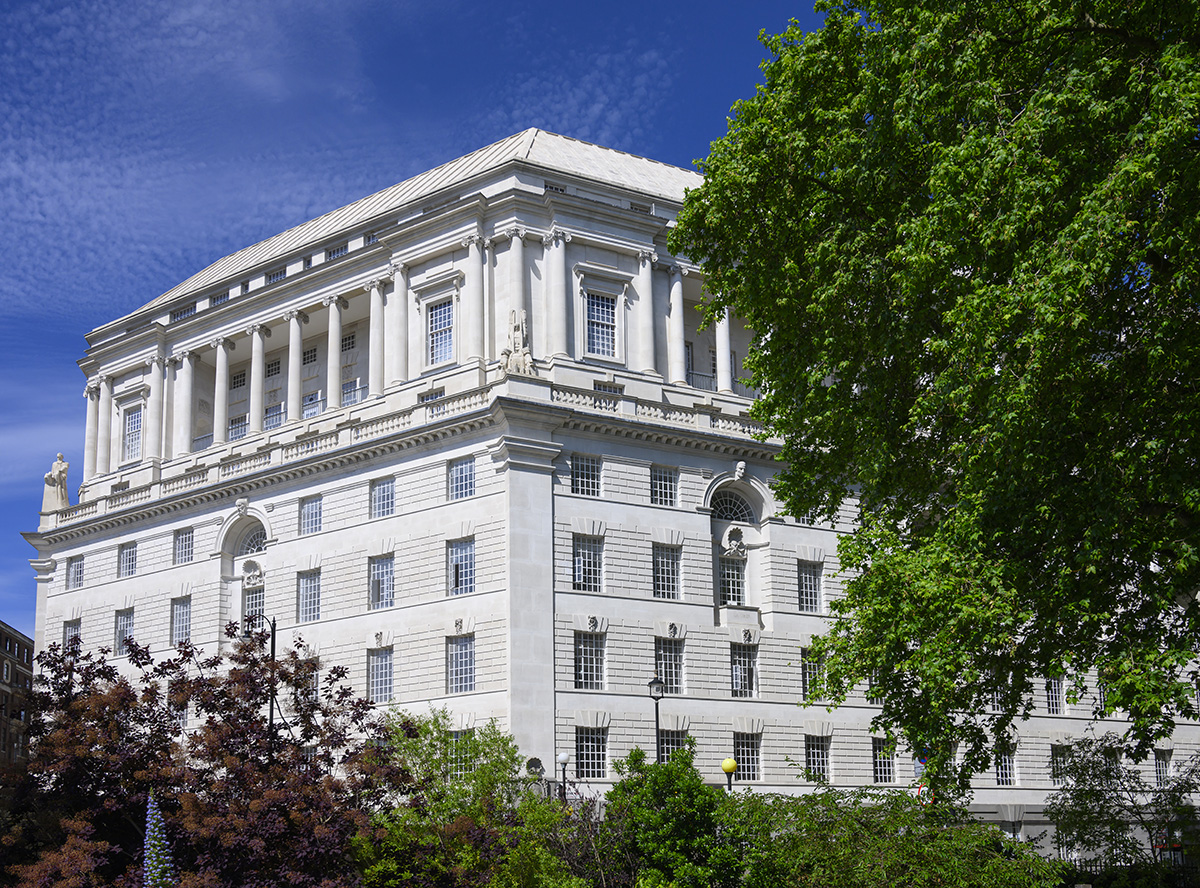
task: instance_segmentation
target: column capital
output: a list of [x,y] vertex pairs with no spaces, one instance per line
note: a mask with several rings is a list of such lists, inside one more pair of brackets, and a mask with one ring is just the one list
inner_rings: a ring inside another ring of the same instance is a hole
[[652,249],[650,250],[639,250],[637,254],[640,263],[655,263],[658,259],[658,254]]
[[689,275],[689,269],[677,263],[671,263],[667,269],[670,275],[682,277]]
[[348,309],[348,302],[343,296],[337,295],[332,295],[323,298],[321,301],[321,305],[332,308],[333,304],[337,304],[340,309]]
[[490,237],[484,237],[482,241],[482,246],[485,251],[490,250],[493,246],[494,240]]
[[398,260],[394,260],[389,263],[389,269],[393,275],[406,275],[411,268],[405,263]]
[[100,391],[100,385],[98,380],[89,380],[86,384],[82,395],[86,398],[99,397]]
[[253,324],[246,329],[246,334],[252,336],[256,334],[260,334],[267,338],[271,337],[271,329],[265,324],[258,323],[260,324]]
[[381,290],[388,283],[388,279],[385,277],[381,277],[367,282],[363,285],[363,291],[369,293],[375,290]]
[[210,341],[209,346],[215,349],[220,349],[233,350],[236,346],[229,337],[216,337]]
[[473,245],[482,245],[483,239],[479,234],[471,234],[464,237],[461,242],[463,247],[467,247],[468,248]]
[[160,355],[154,355],[146,359],[145,366],[150,367],[156,366],[161,369],[165,364],[164,358]]
[[550,246],[556,242],[569,243],[572,239],[572,235],[563,229],[555,226],[544,235],[542,239],[544,246]]
[[169,360],[173,363],[177,363],[182,364],[187,360],[195,357],[196,353],[193,349],[184,349],[172,354]]
[[283,319],[287,321],[298,320],[303,324],[308,323],[309,317],[307,313],[299,309],[295,309],[284,312]]
[[519,240],[523,241],[527,233],[525,226],[512,226],[502,232],[503,235],[508,237],[511,240]]

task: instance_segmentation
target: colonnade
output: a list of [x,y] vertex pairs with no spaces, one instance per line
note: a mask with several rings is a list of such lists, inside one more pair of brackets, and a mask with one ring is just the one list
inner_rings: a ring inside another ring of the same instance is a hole
[[[229,434],[230,354],[236,347],[234,336],[222,333],[203,345],[191,345],[166,357],[156,354],[145,361],[141,460],[171,458],[192,452],[194,441],[197,366],[203,350],[213,349],[212,445],[226,444]],[[411,310],[421,311],[420,296],[409,288],[409,264],[393,261],[387,275],[368,281],[359,291],[368,297],[367,397],[374,398],[423,370],[425,330],[418,335],[415,355],[409,337]],[[687,384],[683,280],[686,270],[676,263],[667,267],[669,282],[666,324],[662,332],[653,296],[653,272],[658,256],[652,249],[636,253],[637,269],[628,298],[626,366],[633,371],[658,375],[656,356],[657,337],[666,332],[667,380],[676,385]],[[467,272],[455,294],[454,336],[458,363],[489,360],[485,338],[486,292],[485,256],[489,263],[494,239],[471,235],[461,241],[467,252]],[[543,272],[548,294],[561,294],[546,300],[545,328],[541,335],[547,359],[570,357],[570,300],[576,296],[566,253],[573,234],[555,226],[543,235]],[[117,468],[124,454],[114,451],[114,377],[102,374],[88,383],[83,483]],[[348,308],[347,294],[326,296],[320,304],[328,313],[325,379],[325,410],[341,407],[343,314]],[[248,435],[264,430],[266,347],[272,332],[269,321],[248,325],[243,334],[250,343]],[[303,417],[302,384],[303,328],[309,321],[308,311],[291,308],[279,317],[287,329],[286,420]],[[527,278],[525,228],[516,225],[499,234],[509,239],[507,306],[496,305],[496,318],[507,317],[508,309],[525,310],[536,326]],[[716,325],[718,391],[731,393],[730,326],[728,313]]]

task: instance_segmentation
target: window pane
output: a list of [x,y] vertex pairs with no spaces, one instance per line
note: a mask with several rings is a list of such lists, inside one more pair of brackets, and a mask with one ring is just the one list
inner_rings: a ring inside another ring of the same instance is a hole
[[827,782],[830,777],[830,737],[805,735],[805,767],[807,779],[818,782]]
[[127,461],[141,460],[141,451],[142,411],[140,406],[130,408],[124,412],[124,422],[123,458]]
[[754,697],[757,689],[757,660],[758,646],[754,644],[745,644],[731,643],[730,648],[731,670],[731,693],[733,697]]
[[894,755],[885,738],[872,738],[873,783],[893,783],[895,778],[894,769]]
[[371,484],[370,507],[371,518],[377,518],[391,516],[394,512],[394,478],[379,479]]
[[371,702],[378,703],[391,702],[393,695],[393,652],[392,647],[368,651],[368,697]]
[[118,577],[128,577],[134,575],[137,569],[137,542],[119,545],[118,554]]
[[176,531],[174,539],[173,556],[174,564],[178,565],[192,562],[194,549],[194,532],[192,528],[187,528]]
[[587,351],[592,354],[610,357],[615,356],[615,333],[616,297],[596,294],[587,294]]
[[469,594],[475,592],[475,542],[473,538],[464,540],[452,541],[447,545],[448,567],[448,589],[450,595]]
[[298,606],[297,619],[301,622],[310,622],[320,619],[320,575],[319,571],[300,574],[298,578]]
[[721,606],[743,606],[745,602],[745,561],[738,558],[730,558],[720,557],[719,562],[719,589]]
[[753,733],[734,733],[734,758],[737,763],[737,768],[734,774],[735,781],[756,781],[762,779],[761,762],[761,734]]
[[190,640],[191,606],[191,599],[189,595],[188,597],[172,599],[172,612],[171,641],[173,645],[177,646]]
[[604,689],[605,668],[605,638],[604,633],[576,632],[574,638],[574,666],[575,680],[574,685],[576,689],[599,690]]
[[453,304],[450,299],[428,307],[428,360],[430,365],[450,361],[453,357]]
[[450,462],[448,466],[448,499],[455,500],[470,497],[475,494],[475,465],[474,456]]
[[322,500],[319,496],[302,500],[300,504],[300,521],[299,534],[304,535],[319,532],[322,528]]
[[815,613],[821,613],[821,579],[823,566],[820,562],[798,561],[798,572],[799,606],[800,612]]
[[651,472],[650,499],[652,504],[656,505],[671,506],[676,506],[678,472],[673,469],[652,467]]
[[573,539],[573,589],[577,591],[602,592],[602,580],[603,542],[601,538],[577,535]]
[[576,761],[576,775],[577,779],[602,778],[606,777],[607,745],[607,728],[576,727],[575,757]]
[[601,462],[598,457],[577,455],[572,458],[571,467],[571,489],[573,494],[596,497],[600,496],[601,490]]
[[475,688],[475,636],[472,634],[447,638],[447,692],[452,694],[473,692]]
[[369,559],[369,609],[388,608],[394,605],[394,555],[388,555]]
[[652,556],[653,560],[653,593],[655,598],[672,599],[680,599],[680,560],[681,552],[679,547],[659,544],[653,544]]
[[133,637],[134,623],[134,608],[116,611],[115,618],[114,649],[117,655],[124,655],[126,651],[126,641]]
[[684,640],[680,638],[655,638],[655,658],[657,675],[664,683],[663,694],[684,694]]

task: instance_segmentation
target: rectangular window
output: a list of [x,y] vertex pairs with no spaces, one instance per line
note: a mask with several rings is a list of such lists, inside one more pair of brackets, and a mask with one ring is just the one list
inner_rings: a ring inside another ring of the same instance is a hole
[[734,781],[758,781],[762,779],[761,756],[761,734],[734,732],[734,758],[737,763],[737,769],[734,773]]
[[122,578],[132,576],[137,572],[137,542],[132,542],[118,546],[118,566],[117,577]]
[[210,307],[215,307],[228,302],[230,294],[227,290],[225,292],[217,294],[211,297],[210,302]]
[[394,603],[394,555],[388,555],[369,559],[369,609],[391,608]]
[[318,392],[311,392],[303,395],[302,400],[302,418],[306,419],[316,417],[322,412],[323,406],[323,400]]
[[607,728],[581,727],[576,726],[575,731],[575,745],[576,775],[577,779],[601,779],[606,777],[607,751]]
[[444,400],[445,396],[445,389],[438,389],[421,394],[418,399],[420,404],[428,405],[427,410],[430,419],[446,415],[446,407],[445,403],[436,403]]
[[115,617],[114,650],[118,656],[126,654],[126,642],[133,637],[134,625],[134,608],[129,608],[116,611]]
[[652,505],[675,506],[677,501],[678,473],[676,469],[657,467],[652,467],[650,478],[650,500]]
[[262,585],[254,588],[245,589],[243,593],[243,629],[254,629],[261,620],[253,619],[262,615],[265,609],[265,589]]
[[460,636],[448,637],[446,641],[447,693],[451,694],[468,693],[475,691],[475,638],[474,633]]
[[279,282],[285,279],[287,275],[287,271],[286,267],[282,267],[267,271],[265,277],[267,285]]
[[607,357],[614,357],[616,353],[616,297],[589,293],[587,297],[587,351],[591,354]]
[[1071,751],[1069,746],[1063,745],[1052,745],[1050,751],[1050,777],[1053,786],[1063,786],[1067,778],[1067,765]]
[[598,537],[575,535],[573,539],[573,590],[598,593],[602,591],[603,565],[603,539]]
[[601,461],[599,457],[590,456],[574,455],[571,462],[571,493],[579,495],[597,497],[601,495]]
[[873,737],[872,746],[873,782],[877,784],[884,783],[893,783],[895,779],[894,752],[886,739]]
[[81,638],[81,619],[67,620],[63,624],[62,636],[64,650],[70,647],[72,640]]
[[452,461],[448,465],[448,499],[453,500],[471,497],[475,495],[475,461],[473,456]]
[[1171,772],[1171,766],[1172,750],[1156,749],[1154,753],[1155,779],[1157,786],[1162,787],[1170,784]]
[[475,769],[476,755],[474,745],[474,729],[463,729],[449,732],[448,742],[448,777],[453,780],[460,780],[469,776]]
[[805,701],[815,700],[815,688],[821,676],[823,665],[821,661],[813,655],[809,648],[801,648],[800,657],[801,698]]
[[669,730],[661,729],[658,734],[658,755],[659,761],[666,762],[674,752],[687,746],[688,733],[684,730]]
[[239,370],[239,371],[232,373],[229,378],[229,389],[234,390],[245,387],[247,374],[245,370]]
[[142,410],[140,406],[128,408],[124,413],[123,457],[124,461],[135,461],[141,459],[142,428]]
[[281,426],[285,418],[285,405],[281,403],[270,405],[265,408],[263,426],[264,430],[269,430],[277,428]]
[[659,638],[655,637],[655,654],[656,674],[663,682],[663,694],[683,694],[685,685],[684,664],[684,640],[680,638]]
[[326,249],[325,254],[325,258],[326,262],[335,260],[344,256],[348,253],[348,244],[344,244]]
[[1014,786],[1016,782],[1014,752],[1010,749],[1001,749],[996,752],[995,757],[996,786]]
[[320,532],[322,528],[322,500],[321,496],[317,496],[300,500],[299,519],[299,535],[306,535]]
[[653,578],[653,595],[657,598],[675,600],[680,599],[680,568],[681,552],[680,547],[654,543],[652,548]]
[[370,489],[370,517],[374,519],[393,515],[395,506],[394,485],[394,478],[384,478],[372,482]]
[[1063,714],[1064,705],[1063,688],[1063,683],[1061,678],[1052,678],[1047,680],[1046,685],[1046,704],[1048,714],[1055,715],[1059,715]]
[[750,698],[756,696],[757,690],[757,666],[758,646],[754,644],[731,643],[730,648],[731,678],[731,695],[736,698]]
[[84,583],[84,558],[81,556],[77,556],[68,558],[66,566],[66,589],[71,590],[81,588]]
[[720,557],[719,562],[719,598],[721,606],[743,606],[745,602],[745,561],[739,558]]
[[173,561],[175,565],[187,564],[193,560],[194,550],[194,528],[184,528],[175,531],[173,549]]
[[265,378],[270,378],[278,376],[281,374],[281,360],[277,358],[266,362],[264,372]]
[[190,640],[191,618],[191,596],[171,599],[171,643],[176,647]]
[[240,293],[244,295],[248,294],[250,290],[250,282],[248,279],[242,281],[240,285]]
[[302,351],[302,365],[311,365],[317,363],[318,355],[318,350],[316,346],[312,347],[306,348]]
[[248,430],[248,414],[244,414],[230,418],[228,424],[228,441],[236,441],[246,437]]
[[352,331],[342,335],[340,342],[340,349],[342,352],[353,351],[356,347],[356,333]]
[[305,572],[298,575],[297,618],[298,622],[312,622],[320,619],[320,571]]
[[823,736],[805,735],[805,778],[810,781],[824,783],[830,781],[830,736]]
[[448,595],[472,594],[475,590],[475,542],[474,537],[462,540],[450,541],[447,545]]
[[453,360],[453,300],[446,300],[428,307],[428,364],[435,365]]
[[823,564],[819,562],[797,561],[798,575],[799,605],[800,612],[813,613],[821,613],[822,600],[822,593],[821,582],[823,570]]
[[364,234],[364,246],[371,245],[378,242],[378,234],[375,232],[368,232]]
[[386,703],[391,701],[393,697],[393,649],[389,647],[368,651],[368,699],[374,703]]
[[588,690],[603,690],[605,678],[605,634],[599,633],[576,631],[574,635],[574,657],[575,689]]
[[181,321],[196,314],[197,304],[193,302],[189,304],[173,310],[170,314],[170,320],[172,323]]

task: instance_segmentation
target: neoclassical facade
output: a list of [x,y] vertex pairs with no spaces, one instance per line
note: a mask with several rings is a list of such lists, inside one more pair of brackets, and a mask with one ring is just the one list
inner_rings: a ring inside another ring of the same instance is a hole
[[[836,540],[852,526],[849,511],[832,527],[784,516],[769,487],[778,448],[748,415],[754,394],[739,378],[751,335],[732,317],[701,329],[704,277],[686,257],[670,255],[665,238],[697,173],[531,129],[227,256],[137,310],[87,336],[85,454],[77,505],[47,498],[36,534],[37,646],[79,635],[87,647],[117,647],[129,635],[161,652],[186,637],[210,652],[224,648],[225,624],[275,617],[283,646],[298,636],[327,664],[346,664],[360,690],[384,706],[448,706],[460,731],[494,718],[551,772],[561,752],[578,779],[606,785],[615,759],[635,746],[666,751],[694,736],[701,770],[721,781],[720,761],[733,754],[745,784],[787,792],[811,788],[798,764],[839,784],[912,783],[919,767],[908,752],[889,752],[868,726],[875,708],[860,694],[833,711],[797,705],[817,667],[805,654],[839,591]],[[1010,759],[976,782],[981,812],[1029,829],[1052,782],[1052,752],[1088,726],[1091,707],[1067,705],[1061,688],[1051,686]],[[656,706],[647,691],[656,674],[665,692]]]

